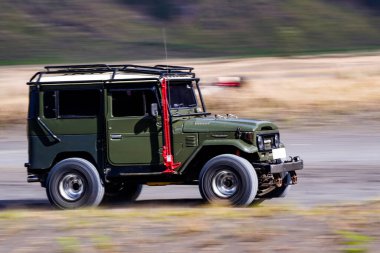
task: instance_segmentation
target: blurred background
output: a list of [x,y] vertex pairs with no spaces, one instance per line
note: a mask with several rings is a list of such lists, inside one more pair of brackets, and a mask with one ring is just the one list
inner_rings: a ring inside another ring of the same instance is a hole
[[351,50],[371,50],[380,48],[380,2],[376,0],[313,0],[242,0],[238,1],[226,0],[197,0],[193,1],[155,0],[94,0],[90,1],[76,0],[2,0],[0,4],[0,64],[49,63],[147,59],[165,59],[162,28],[166,29],[166,38],[169,57],[216,57],[309,54],[328,52],[339,52]]
[[[290,0],[279,1],[273,0],[200,0],[181,2],[170,0],[95,0],[91,1],[75,0],[1,0],[0,9],[0,65],[7,66],[0,69],[1,92],[0,122],[24,122],[17,113],[26,113],[26,90],[23,85],[42,64],[81,63],[100,63],[115,62],[153,64],[166,62],[170,64],[192,65],[201,78],[210,111],[217,113],[233,113],[247,117],[261,117],[286,123],[299,119],[305,124],[305,119],[314,116],[330,120],[347,119],[346,114],[354,114],[377,120],[378,87],[373,84],[379,79],[380,21],[380,0],[336,0],[332,1]],[[229,89],[229,94],[220,89],[205,87],[216,85],[220,76],[238,77],[243,80],[241,89]],[[22,68],[10,66],[32,64]],[[223,101],[223,109],[218,105]],[[363,113],[369,110],[373,113]]]
[[[287,252],[320,252],[321,244],[330,252],[377,252],[380,245],[380,155],[380,0],[196,0],[192,1],[156,0],[0,0],[0,252],[39,252],[43,247],[55,252],[124,252],[127,248],[132,252],[157,252],[157,245],[165,252],[213,251],[260,252],[276,251]],[[136,204],[125,207],[108,207],[95,210],[55,212],[51,210],[44,191],[38,184],[27,184],[24,163],[28,160],[25,128],[28,97],[26,81],[46,64],[101,63],[163,64],[192,66],[201,80],[201,86],[208,110],[213,113],[232,113],[238,116],[271,120],[278,125],[289,155],[299,155],[305,160],[305,169],[299,173],[299,184],[294,186],[287,197],[262,203],[260,207],[243,209],[203,207],[197,186],[145,187]],[[223,87],[221,80],[239,80],[239,87]]]

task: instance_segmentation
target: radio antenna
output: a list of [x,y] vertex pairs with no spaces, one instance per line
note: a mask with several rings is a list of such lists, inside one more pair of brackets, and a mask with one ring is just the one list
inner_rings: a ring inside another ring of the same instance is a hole
[[166,33],[166,29],[164,28],[162,28],[163,39],[164,45],[165,55],[165,59],[167,67],[167,72],[168,70],[168,55],[167,48]]

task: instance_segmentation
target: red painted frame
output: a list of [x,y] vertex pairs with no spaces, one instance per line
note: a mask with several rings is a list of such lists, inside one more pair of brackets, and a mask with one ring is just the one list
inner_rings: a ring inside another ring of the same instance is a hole
[[181,166],[181,163],[175,163],[174,161],[174,157],[172,153],[172,147],[170,119],[169,107],[168,98],[168,86],[166,78],[163,78],[161,82],[162,101],[163,119],[163,131],[164,139],[163,152],[162,152],[164,164],[166,168],[166,170],[162,173],[174,174],[176,173],[176,169]]

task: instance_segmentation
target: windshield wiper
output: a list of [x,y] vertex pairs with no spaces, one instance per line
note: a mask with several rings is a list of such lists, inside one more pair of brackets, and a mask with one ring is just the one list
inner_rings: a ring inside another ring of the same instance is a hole
[[206,116],[211,115],[211,113],[205,112],[200,112],[202,113],[197,113],[181,114],[175,114],[171,116],[173,117],[181,117],[196,116]]

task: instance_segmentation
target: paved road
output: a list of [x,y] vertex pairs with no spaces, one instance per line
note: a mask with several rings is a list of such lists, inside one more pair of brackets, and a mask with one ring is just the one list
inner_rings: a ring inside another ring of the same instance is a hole
[[[306,207],[311,207],[317,205],[344,203],[361,200],[375,199],[380,197],[380,130],[375,126],[351,127],[346,125],[341,127],[333,127],[302,130],[285,130],[281,132],[283,141],[287,146],[288,155],[299,155],[305,160],[305,169],[299,173],[299,184],[294,186],[286,198],[271,201],[275,203],[290,203]],[[22,164],[27,160],[27,146],[25,138],[25,131],[23,126],[18,126],[12,129],[0,130],[0,208],[11,208],[21,206],[36,207],[49,206],[44,190],[37,184],[26,184],[26,174]],[[197,186],[166,186],[162,187],[145,187],[139,199],[138,204],[156,205],[156,204],[185,206],[198,205],[201,199]]]

